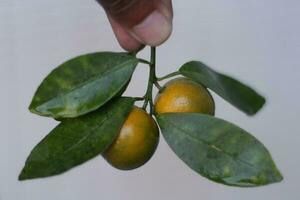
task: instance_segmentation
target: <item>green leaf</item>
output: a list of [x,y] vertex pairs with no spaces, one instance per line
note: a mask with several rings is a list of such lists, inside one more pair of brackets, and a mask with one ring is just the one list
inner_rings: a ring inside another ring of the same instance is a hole
[[93,53],[77,57],[61,65],[50,73],[41,84],[35,94],[29,108],[31,112],[44,116],[47,116],[55,118],[73,118],[88,113],[97,109],[103,105],[115,96],[120,95],[130,80],[138,61],[135,57],[125,53],[101,52],[103,53]]
[[240,128],[228,122],[211,116],[199,114],[174,113],[162,114],[157,117],[163,135],[167,142],[175,153],[191,168],[203,176],[216,182],[222,183],[227,185],[245,187],[250,187],[264,185],[281,181],[282,177],[275,165],[268,150],[254,137]]
[[96,111],[78,118],[70,119],[66,119],[61,123],[34,148],[29,156],[23,169],[19,177],[19,180],[23,180],[37,178],[52,176],[62,173],[76,166],[81,164],[94,157],[102,153],[113,141],[118,134],[127,116],[131,110],[134,102],[133,98],[119,98],[114,100],[107,105]]
[[234,106],[249,115],[253,115],[257,113],[261,109],[265,103],[265,99],[254,90],[248,86],[234,79],[233,78],[217,72],[210,68],[206,65],[200,62],[196,61],[192,61],[183,65],[179,70],[181,74],[207,87],[215,92]]

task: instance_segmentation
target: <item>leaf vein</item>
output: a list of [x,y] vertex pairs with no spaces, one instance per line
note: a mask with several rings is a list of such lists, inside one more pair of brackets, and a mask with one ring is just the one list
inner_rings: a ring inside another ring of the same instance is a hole
[[199,143],[204,144],[213,149],[219,151],[217,152],[223,153],[228,156],[239,162],[240,162],[248,166],[260,171],[261,170],[269,174],[272,174],[272,171],[264,168],[259,168],[246,161],[239,158],[234,159],[232,155],[225,151],[221,148],[214,145],[212,145],[206,142],[206,141],[199,138],[199,139],[191,135],[185,130],[181,128],[176,126],[176,123],[172,122],[172,120],[169,120],[170,123],[176,128],[184,133],[184,135],[185,135],[197,143]]

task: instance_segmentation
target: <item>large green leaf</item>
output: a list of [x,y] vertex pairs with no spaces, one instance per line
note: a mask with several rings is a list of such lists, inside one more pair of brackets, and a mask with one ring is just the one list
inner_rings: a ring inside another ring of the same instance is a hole
[[234,79],[233,78],[217,72],[210,68],[206,65],[200,62],[196,61],[192,61],[183,65],[179,70],[181,74],[193,80],[202,84],[215,92],[234,106],[249,115],[253,115],[257,113],[261,109],[265,103],[265,99],[254,90],[248,86]]
[[128,83],[137,64],[138,60],[134,57],[125,53],[101,52],[103,53],[93,53],[77,57],[68,61],[57,68],[50,73],[41,84],[36,92],[29,108],[31,112],[44,116],[49,116],[55,118],[70,118],[82,115],[92,111],[100,107],[115,96],[120,94]]
[[281,181],[282,177],[280,173],[277,169],[267,149],[254,137],[245,131],[230,123],[220,119],[208,115],[185,113],[176,113],[171,114],[161,114],[157,118],[163,134],[167,142],[175,153],[191,168],[200,174],[216,182],[234,186],[247,187],[259,186]]
[[100,109],[91,113],[78,118],[70,119],[66,119],[61,123],[34,148],[28,158],[19,178],[21,180],[46,177],[62,173],[102,153],[113,141],[118,134],[128,114],[131,110],[134,102],[132,98],[118,98]]

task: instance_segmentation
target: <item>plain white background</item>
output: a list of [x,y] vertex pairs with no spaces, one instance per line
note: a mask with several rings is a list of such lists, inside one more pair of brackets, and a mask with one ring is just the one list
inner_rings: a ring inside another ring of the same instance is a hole
[[[214,200],[218,199],[231,200],[239,200],[265,199],[280,200],[284,199],[295,200],[300,199],[299,183],[300,175],[300,164],[299,149],[300,143],[299,120],[300,108],[299,103],[300,55],[300,0],[256,0],[246,1],[230,0],[222,1],[202,0],[174,1],[175,16],[173,34],[169,41],[158,49],[158,74],[163,75],[175,70],[187,60],[202,60],[218,70],[239,78],[255,88],[267,97],[269,104],[254,118],[247,117],[216,96],[217,116],[232,121],[252,133],[268,147],[285,178],[282,183],[259,188],[245,189],[228,187],[208,181],[195,173],[181,162],[162,139],[156,153],[149,163],[142,168],[129,172],[118,171],[110,167],[100,156],[60,176],[47,179],[22,182],[17,182],[17,177],[29,152],[57,123],[53,120],[32,115],[27,109],[35,89],[42,80],[53,68],[72,57],[89,52],[109,50],[120,51],[103,11],[94,0],[54,0],[50,1],[32,0],[0,0],[0,112],[0,125],[0,200],[7,200],[63,200],[67,199],[78,200],[86,199],[93,200],[99,199],[112,200],[148,200],[159,199],[170,200],[197,199]],[[142,95],[146,85],[142,84],[146,77],[146,68],[142,66],[136,70],[132,84],[127,91],[128,95]]]

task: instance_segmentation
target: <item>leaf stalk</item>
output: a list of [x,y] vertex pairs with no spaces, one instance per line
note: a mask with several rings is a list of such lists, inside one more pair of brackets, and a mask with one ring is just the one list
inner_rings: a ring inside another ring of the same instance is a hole
[[169,78],[173,78],[172,77],[180,75],[180,72],[178,71],[171,73],[164,76],[156,79],[158,81],[162,81]]

